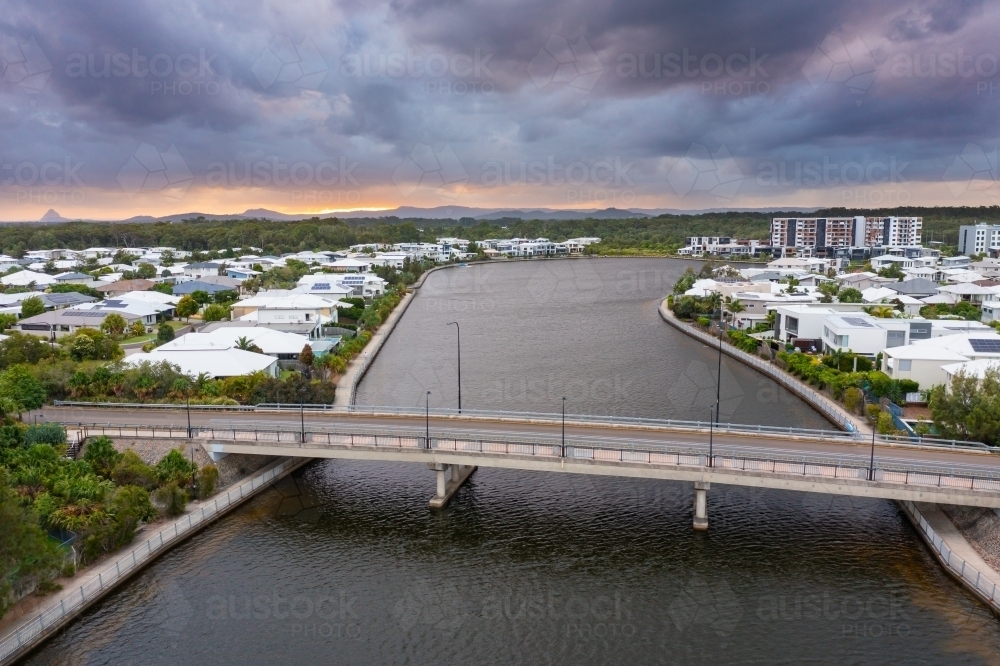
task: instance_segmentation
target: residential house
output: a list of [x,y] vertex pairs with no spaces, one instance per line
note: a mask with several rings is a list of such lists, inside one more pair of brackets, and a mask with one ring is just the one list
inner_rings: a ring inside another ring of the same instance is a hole
[[260,372],[272,377],[277,377],[279,372],[278,359],[272,356],[238,349],[234,344],[200,339],[196,336],[186,343],[185,338],[191,338],[190,334],[176,340],[172,348],[166,349],[166,345],[157,348],[146,354],[136,354],[126,357],[123,362],[130,365],[166,362],[179,367],[182,373],[195,377],[204,373],[213,378],[240,376]]
[[56,283],[55,278],[47,274],[28,270],[24,270],[0,277],[0,284],[9,287],[27,287],[33,284],[37,287],[44,287]]
[[95,289],[100,292],[106,297],[114,297],[134,291],[145,291],[150,289],[156,284],[153,281],[144,279],[134,279],[130,280],[123,280],[107,284],[98,285]]

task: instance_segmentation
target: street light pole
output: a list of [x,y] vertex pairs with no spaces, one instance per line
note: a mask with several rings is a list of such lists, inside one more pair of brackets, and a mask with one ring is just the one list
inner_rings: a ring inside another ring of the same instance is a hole
[[431,391],[428,390],[426,393],[425,402],[425,448],[430,449],[429,434],[429,396],[431,395]]
[[872,434],[871,453],[869,471],[869,480],[874,481],[874,461],[875,439],[877,424],[877,416],[876,421],[872,426]]
[[461,357],[460,334],[460,326],[458,322],[449,322],[448,325],[455,325],[457,330],[457,347],[458,369],[458,411],[460,414],[462,410],[461,401]]
[[300,393],[300,413],[301,435],[301,442],[305,443],[304,416],[304,393]]
[[719,338],[717,380],[717,396],[714,415],[716,422],[719,417],[719,408],[721,401],[721,373],[722,349],[722,301],[720,300]]
[[561,457],[565,458],[565,409],[566,399],[565,395],[562,399],[562,429],[561,452]]
[[187,422],[187,435],[190,440],[192,433],[191,419],[190,408],[190,395],[189,391],[186,395]]
[[713,413],[713,409],[714,408],[710,407],[710,441],[708,463],[708,467],[713,467],[713,456],[714,434],[714,423],[712,420]]

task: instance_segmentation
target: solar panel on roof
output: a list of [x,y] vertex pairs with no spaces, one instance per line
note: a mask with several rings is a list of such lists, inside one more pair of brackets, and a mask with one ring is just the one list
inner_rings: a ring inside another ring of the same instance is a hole
[[874,327],[871,323],[864,319],[855,317],[844,317],[843,320],[849,324],[854,326],[865,327],[873,328]]
[[78,311],[72,312],[73,316],[90,317],[103,317],[107,314],[101,311],[90,310],[88,311]]
[[1000,339],[969,339],[969,342],[974,351],[984,353],[1000,353]]
[[330,284],[328,283],[315,283],[313,286],[314,289],[330,289]]

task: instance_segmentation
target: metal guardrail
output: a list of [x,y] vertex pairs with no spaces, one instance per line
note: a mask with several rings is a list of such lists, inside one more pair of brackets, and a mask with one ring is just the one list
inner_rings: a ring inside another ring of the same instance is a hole
[[963,558],[952,551],[946,542],[937,534],[911,501],[903,501],[910,515],[917,519],[918,527],[925,537],[927,541],[943,562],[952,572],[987,599],[995,610],[1000,610],[1000,590],[997,583],[970,564]]
[[336,447],[340,449],[369,449],[387,448],[416,451],[421,450],[507,456],[535,456],[544,458],[589,459],[607,462],[623,462],[725,469],[735,471],[792,474],[828,479],[853,479],[913,486],[992,491],[1000,491],[1000,470],[966,465],[943,465],[929,462],[876,460],[869,477],[869,461],[865,455],[801,454],[775,455],[777,451],[720,445],[716,446],[710,461],[704,446],[686,442],[616,441],[596,438],[571,440],[563,447],[559,436],[544,437],[500,436],[490,433],[440,431],[428,439],[421,428],[339,430],[312,426],[303,429],[290,427],[247,428],[230,426],[192,428],[190,435],[186,428],[168,427],[145,427],[89,424],[80,426],[86,436],[189,438],[232,441],[237,444],[277,444],[289,448]]
[[[204,412],[297,412],[301,410],[311,414],[319,413],[332,415],[425,417],[427,413],[435,417],[476,417],[526,421],[542,421],[555,424],[561,422],[562,414],[512,411],[464,409],[460,412],[453,408],[433,408],[429,410],[397,406],[310,404],[262,403],[254,406],[204,405],[191,405],[191,409]],[[857,432],[748,424],[722,423],[717,422],[710,425],[718,432],[730,434],[768,435],[812,438],[842,441],[868,441],[868,436]],[[710,428],[707,421],[595,415],[566,414],[567,422],[601,425],[630,425],[682,430],[702,430]],[[878,435],[876,442],[912,444],[953,448],[975,448],[987,450],[1000,450],[978,442],[958,440],[945,440],[928,437],[919,438]],[[54,401],[54,406],[65,407],[123,409],[185,410],[185,404],[108,403],[98,402]]]
[[158,532],[136,547],[116,559],[93,578],[62,599],[59,604],[42,612],[35,618],[0,640],[0,663],[34,642],[38,637],[60,625],[68,617],[155,557],[167,546],[181,538],[283,473],[297,462],[286,460],[260,475],[243,483]]

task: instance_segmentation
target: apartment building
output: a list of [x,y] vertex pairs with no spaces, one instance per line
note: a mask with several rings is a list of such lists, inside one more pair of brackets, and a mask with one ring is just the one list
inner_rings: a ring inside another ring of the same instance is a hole
[[977,223],[973,225],[963,225],[959,227],[958,244],[958,250],[960,254],[967,255],[988,253],[992,250],[1000,250],[1000,224]]
[[839,248],[886,246],[920,246],[922,235],[922,217],[873,217],[855,216],[831,218],[773,218],[771,226],[771,245],[775,247],[794,248],[799,253],[823,252],[828,253]]

